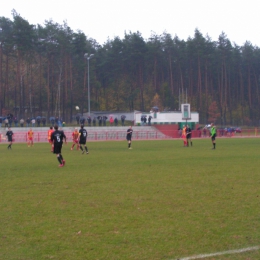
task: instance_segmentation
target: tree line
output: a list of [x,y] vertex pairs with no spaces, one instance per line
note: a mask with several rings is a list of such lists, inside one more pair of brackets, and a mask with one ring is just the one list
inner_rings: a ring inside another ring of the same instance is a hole
[[[237,125],[251,124],[258,125],[260,117],[260,49],[247,41],[243,46],[239,46],[229,40],[223,31],[217,41],[212,41],[209,36],[203,36],[199,30],[195,29],[193,37],[189,37],[186,41],[165,32],[161,35],[151,34],[150,39],[144,40],[140,32],[133,32],[125,33],[124,38],[115,37],[100,45],[95,39],[89,38],[81,31],[74,32],[67,23],[59,24],[51,20],[45,21],[44,25],[32,25],[14,10],[12,10],[13,20],[0,16],[0,114],[12,113],[18,117],[47,116],[61,117],[69,121],[77,112],[74,107],[79,105],[80,113],[87,112],[88,106],[88,81],[90,86],[91,111],[148,111],[154,106],[158,106],[161,111],[179,110],[181,102],[187,102],[191,104],[191,110],[200,112],[200,123],[207,123],[213,117],[216,123],[224,125],[228,124]],[[89,61],[89,68],[86,54],[95,54]]]

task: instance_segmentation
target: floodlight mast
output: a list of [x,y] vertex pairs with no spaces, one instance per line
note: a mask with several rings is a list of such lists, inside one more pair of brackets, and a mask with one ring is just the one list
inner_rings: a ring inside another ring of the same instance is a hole
[[89,61],[94,55],[95,54],[90,54],[90,55],[87,53],[85,53],[84,56],[85,59],[87,59],[88,65],[88,116],[90,117],[91,112],[90,109],[90,80],[89,65]]

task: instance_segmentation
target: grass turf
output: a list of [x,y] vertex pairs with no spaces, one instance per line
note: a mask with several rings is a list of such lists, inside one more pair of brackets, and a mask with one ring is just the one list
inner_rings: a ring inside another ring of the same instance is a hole
[[[259,157],[259,139],[230,139],[217,139],[217,150],[211,150],[211,139],[193,140],[193,147],[186,148],[182,147],[182,141],[133,141],[133,150],[127,150],[127,142],[92,142],[88,144],[90,155],[81,155],[81,151],[70,151],[70,145],[63,145],[63,154],[67,166],[59,168],[55,155],[51,154],[49,144],[37,144],[29,149],[26,144],[15,144],[10,152],[5,144],[0,145],[0,181],[1,185],[0,222],[0,259],[14,260],[55,259],[63,260],[94,259],[176,259],[187,256],[218,252],[260,245],[260,221]],[[254,251],[241,254],[220,256],[206,259],[260,259],[260,251]]]

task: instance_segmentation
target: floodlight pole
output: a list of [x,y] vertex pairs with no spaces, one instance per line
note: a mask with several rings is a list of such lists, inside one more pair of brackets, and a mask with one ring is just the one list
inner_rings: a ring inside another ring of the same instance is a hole
[[88,55],[88,53],[85,53],[84,56],[85,60],[86,58],[88,62],[88,115],[90,118],[90,78],[89,73],[90,75],[89,70],[89,60],[95,55],[93,54]]

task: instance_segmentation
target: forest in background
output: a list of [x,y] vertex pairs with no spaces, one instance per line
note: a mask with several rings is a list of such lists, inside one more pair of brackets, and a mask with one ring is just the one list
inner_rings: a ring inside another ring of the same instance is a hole
[[[151,34],[150,39],[144,40],[140,32],[132,32],[126,33],[123,39],[116,37],[100,45],[95,39],[89,38],[81,31],[73,32],[67,23],[59,24],[51,20],[46,20],[44,25],[32,25],[13,10],[13,20],[0,16],[0,115],[11,113],[20,118],[40,116],[58,116],[69,122],[76,113],[75,106],[79,106],[81,114],[88,111],[88,80],[90,84],[91,111],[150,111],[152,106],[158,106],[160,111],[179,110],[181,102],[191,103],[191,110],[199,112],[200,116],[200,123],[214,122],[223,125],[259,125],[260,115],[260,49],[247,41],[242,47],[232,43],[223,31],[219,36],[218,41],[212,41],[209,35],[203,36],[199,29],[195,29],[193,37],[189,37],[186,41],[180,39],[165,32],[160,35]],[[95,54],[89,61],[89,76],[86,55]]]

